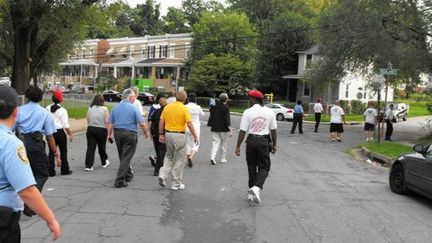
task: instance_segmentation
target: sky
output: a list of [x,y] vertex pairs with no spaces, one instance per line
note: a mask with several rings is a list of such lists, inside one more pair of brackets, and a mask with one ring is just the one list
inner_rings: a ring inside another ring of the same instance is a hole
[[[166,15],[168,7],[180,7],[182,2],[182,0],[156,0],[156,2],[161,4],[161,14],[162,16]],[[134,7],[138,4],[146,3],[145,2],[145,0],[121,0],[127,3],[132,7]],[[224,3],[224,0],[217,0],[219,1],[223,3]],[[113,0],[112,1],[113,3]]]

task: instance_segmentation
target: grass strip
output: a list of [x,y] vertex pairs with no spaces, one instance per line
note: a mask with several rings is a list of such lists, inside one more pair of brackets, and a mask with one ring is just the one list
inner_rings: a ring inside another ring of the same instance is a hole
[[358,146],[363,147],[364,147],[368,149],[373,152],[383,155],[389,158],[393,159],[400,155],[400,154],[405,153],[413,152],[413,148],[409,146],[402,144],[390,142],[385,142],[381,144],[379,144],[376,142],[367,142],[369,143],[364,143]]

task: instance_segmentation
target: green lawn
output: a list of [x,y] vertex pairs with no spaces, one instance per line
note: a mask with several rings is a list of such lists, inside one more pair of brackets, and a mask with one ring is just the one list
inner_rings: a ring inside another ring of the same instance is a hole
[[408,117],[426,116],[431,114],[429,112],[427,109],[427,106],[428,102],[426,101],[422,101],[404,100],[398,100],[394,102],[397,103],[405,103],[409,105]]
[[[85,101],[74,101],[66,100],[60,104],[68,111],[69,118],[78,119],[85,118],[89,105],[89,103]],[[40,102],[41,106],[45,107],[52,103],[53,102],[49,99],[44,99],[44,100]],[[105,104],[111,112],[111,110],[114,104]]]
[[362,146],[374,152],[384,155],[389,158],[393,159],[400,155],[400,154],[409,152],[413,152],[413,148],[409,146],[401,144],[390,142],[385,142],[381,144],[379,144],[376,142],[372,142],[368,143],[364,143],[358,146],[362,147]]
[[[364,116],[362,115],[345,115],[345,118],[346,122],[363,122],[364,120]],[[330,115],[326,114],[323,114],[321,117],[321,122],[330,122]],[[314,114],[310,114],[304,119],[307,121],[315,121],[315,116]]]

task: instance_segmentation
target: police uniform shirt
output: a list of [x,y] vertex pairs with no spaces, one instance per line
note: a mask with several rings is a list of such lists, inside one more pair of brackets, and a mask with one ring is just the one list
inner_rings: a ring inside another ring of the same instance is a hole
[[0,205],[3,206],[12,208],[16,211],[23,210],[23,203],[18,193],[24,189],[36,184],[34,177],[32,173],[23,143],[13,134],[12,130],[5,126],[0,124]]
[[241,121],[240,130],[244,131],[249,134],[262,135],[269,135],[271,130],[277,129],[277,125],[276,118],[274,113],[271,109],[264,106],[258,105],[260,104],[256,104],[244,111]]
[[57,132],[53,119],[50,113],[46,109],[42,107],[37,103],[33,102],[30,102],[25,105],[21,106],[18,113],[16,125],[18,129],[22,134],[26,134],[30,133],[39,132],[43,133],[45,135],[51,135]]
[[371,124],[375,124],[375,119],[378,115],[377,110],[373,108],[368,108],[364,113],[365,118],[365,122]]
[[115,106],[112,111],[109,118],[110,123],[113,124],[113,127],[116,128],[129,130],[134,132],[138,132],[138,128],[137,125],[142,122],[143,122],[143,117],[139,111],[140,110],[131,103],[127,101],[124,101]]
[[390,121],[394,119],[393,109],[392,111],[389,107],[389,109],[387,109],[385,116],[386,119]]
[[334,105],[330,110],[331,118],[330,122],[333,123],[342,123],[342,116],[344,115],[344,111],[343,110],[340,106]]
[[297,104],[298,105],[295,105],[294,109],[294,113],[300,114],[304,113],[303,107],[302,106]]

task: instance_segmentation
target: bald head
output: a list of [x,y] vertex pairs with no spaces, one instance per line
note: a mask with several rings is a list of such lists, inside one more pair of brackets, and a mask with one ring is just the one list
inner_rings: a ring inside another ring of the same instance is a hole
[[179,90],[176,94],[176,100],[183,103],[185,102],[187,98],[187,95],[186,91],[182,90],[180,92]]

